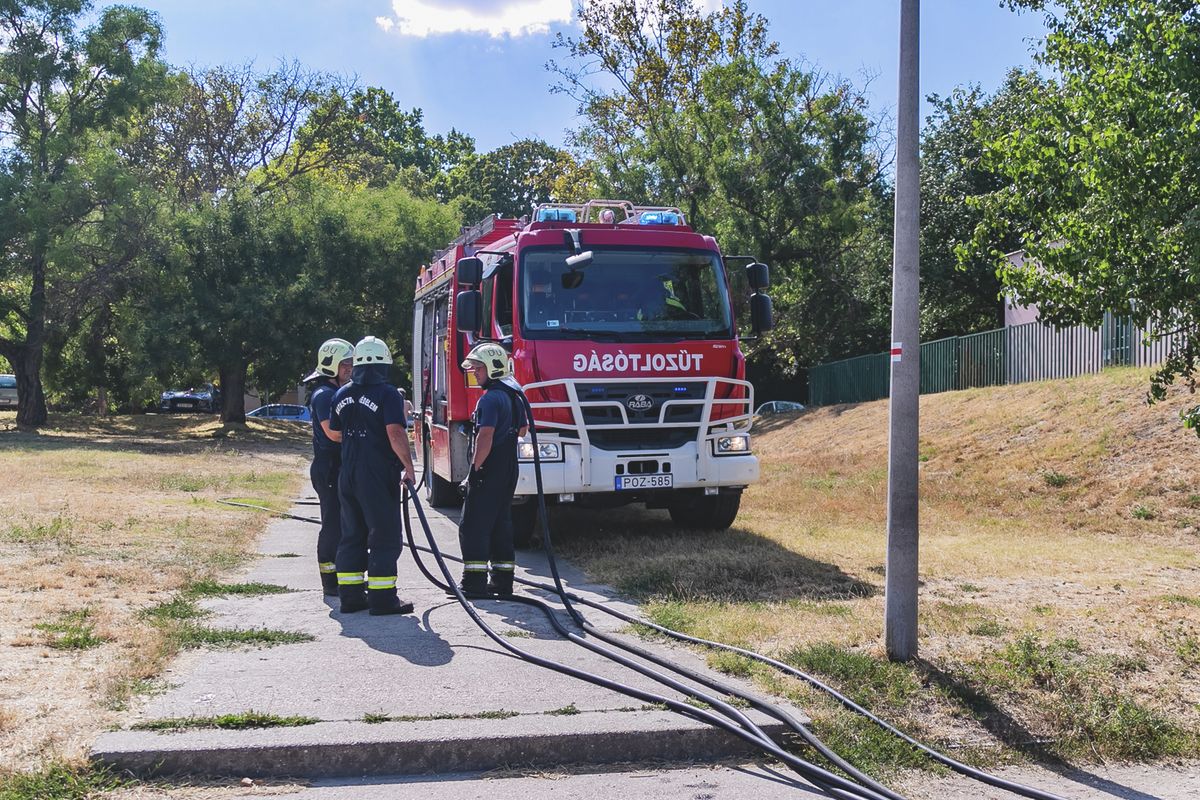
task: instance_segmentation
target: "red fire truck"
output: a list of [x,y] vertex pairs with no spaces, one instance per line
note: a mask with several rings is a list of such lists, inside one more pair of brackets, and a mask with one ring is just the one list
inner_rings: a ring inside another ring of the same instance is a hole
[[[542,204],[523,220],[492,217],[468,229],[420,271],[415,294],[413,369],[417,441],[422,453],[427,499],[435,506],[459,502],[457,485],[469,470],[470,416],[482,391],[458,365],[475,341],[486,338],[503,343],[512,355],[514,378],[522,385],[534,411],[546,501],[604,508],[635,501],[666,510],[681,527],[724,529],[734,523],[743,489],[758,478],[759,466],[750,446],[753,388],[745,379],[726,263],[750,257],[723,257],[714,239],[691,230],[678,208],[640,207],[626,201],[593,200],[583,204]],[[530,540],[536,516],[533,443],[527,439],[520,444],[520,477],[512,510],[518,543]],[[757,334],[773,325],[766,265],[748,263],[751,325]]]

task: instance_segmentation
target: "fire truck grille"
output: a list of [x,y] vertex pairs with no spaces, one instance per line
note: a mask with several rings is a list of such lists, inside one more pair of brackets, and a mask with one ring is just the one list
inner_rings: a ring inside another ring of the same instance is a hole
[[[651,383],[583,384],[577,385],[577,395],[582,404],[583,424],[589,428],[588,435],[594,445],[604,450],[659,449],[675,447],[696,439],[703,412],[702,403],[667,406],[666,412],[662,413],[663,404],[672,400],[704,400],[706,383],[682,381],[677,383]],[[595,430],[591,426],[621,424],[628,418],[629,426],[623,429]],[[665,423],[696,423],[695,427],[659,427],[660,413]],[[588,406],[588,401],[603,401],[608,405]],[[620,411],[612,403],[618,403],[624,407],[625,418]]]

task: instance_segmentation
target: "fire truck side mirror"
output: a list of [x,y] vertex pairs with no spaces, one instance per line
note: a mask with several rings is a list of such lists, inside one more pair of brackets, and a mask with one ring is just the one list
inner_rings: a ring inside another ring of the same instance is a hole
[[479,333],[482,327],[482,293],[477,289],[468,289],[458,293],[455,298],[455,320],[457,329],[462,332]]
[[481,259],[477,257],[471,256],[459,259],[457,263],[457,280],[459,284],[473,287],[477,287],[481,285],[483,278],[483,264]]
[[745,266],[748,283],[752,291],[759,292],[769,287],[770,283],[769,274],[769,268],[765,263],[754,262]]
[[751,322],[753,330],[756,335],[769,331],[774,327],[772,302],[770,296],[760,293],[756,293],[750,296],[750,304]]

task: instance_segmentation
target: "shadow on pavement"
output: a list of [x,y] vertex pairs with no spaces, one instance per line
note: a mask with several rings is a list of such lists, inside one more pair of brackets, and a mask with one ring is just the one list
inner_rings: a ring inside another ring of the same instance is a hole
[[433,667],[445,665],[451,661],[454,655],[452,647],[429,626],[429,614],[433,609],[427,609],[419,618],[413,614],[372,617],[366,610],[350,614],[341,614],[337,609],[335,600],[327,598],[326,603],[330,606],[330,617],[340,624],[342,636],[359,639],[376,651],[401,657],[414,665]]

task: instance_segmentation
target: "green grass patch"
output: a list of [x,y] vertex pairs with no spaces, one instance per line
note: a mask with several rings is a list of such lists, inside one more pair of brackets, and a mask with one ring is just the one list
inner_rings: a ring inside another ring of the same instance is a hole
[[51,648],[63,650],[82,650],[97,647],[109,639],[96,635],[91,617],[92,613],[90,607],[65,613],[55,622],[37,624],[33,626],[46,634],[46,644]]
[[[674,601],[661,601],[651,603],[645,607],[645,614],[650,621],[662,627],[682,633],[691,633],[696,623],[695,613],[685,603]],[[652,635],[658,635],[657,631],[642,627]]]
[[865,718],[837,707],[815,719],[810,728],[826,745],[867,774],[877,778],[888,777],[902,770],[929,768],[932,762],[917,750]]
[[1066,486],[1072,481],[1071,477],[1063,473],[1052,470],[1046,470],[1042,472],[1042,477],[1046,485],[1055,488],[1062,488]]
[[77,767],[54,763],[32,773],[16,772],[0,773],[0,800],[87,800],[109,791],[132,785],[133,781],[116,776],[104,768],[91,766]]
[[758,664],[753,660],[739,654],[723,650],[710,653],[706,659],[708,666],[713,669],[725,674],[738,677],[747,678],[753,674]]
[[577,715],[583,713],[575,706],[574,702],[566,706],[544,712],[546,715],[563,716],[568,716]]
[[305,633],[264,628],[242,629],[226,629],[201,626],[185,622],[174,627],[169,633],[172,642],[183,650],[204,647],[272,646],[309,642],[315,640],[312,635]]
[[223,479],[218,476],[201,475],[187,473],[183,474],[171,474],[160,476],[158,483],[159,488],[164,491],[199,492],[211,488],[222,485]]
[[0,536],[4,541],[13,543],[33,545],[52,544],[63,546],[69,546],[74,542],[73,531],[73,523],[71,519],[60,515],[46,522],[33,522],[26,519],[23,523],[10,525]]
[[837,688],[862,705],[877,708],[883,705],[898,707],[912,699],[920,690],[920,681],[911,667],[882,660],[869,655],[827,643],[798,647],[784,653],[781,660],[802,671],[821,675],[835,683]]
[[1156,515],[1153,509],[1141,504],[1135,506],[1131,509],[1130,513],[1133,518],[1146,521],[1155,519]]
[[131,727],[135,730],[166,731],[197,729],[228,729],[232,730],[305,726],[320,722],[317,718],[305,716],[281,716],[252,711],[206,717],[167,718],[140,722]]
[[1005,631],[1004,625],[995,620],[985,620],[968,628],[968,632],[972,635],[986,637],[997,637],[1002,635]]
[[297,553],[290,552],[277,554],[273,557],[280,558],[295,558],[302,557]]
[[1171,604],[1195,607],[1200,607],[1200,597],[1196,597],[1179,594],[1167,594],[1162,597],[1163,601]]
[[530,631],[518,630],[507,630],[509,631],[504,631],[502,635],[509,638],[533,638],[534,634]]
[[184,591],[185,596],[200,598],[234,596],[256,596],[288,593],[292,590],[284,586],[258,582],[227,584],[223,584],[213,580],[202,580],[191,583]]
[[980,586],[970,583],[964,583],[959,585],[958,589],[964,593],[977,593],[983,590]]
[[196,619],[210,614],[196,605],[195,601],[183,596],[177,596],[169,600],[139,612],[140,617],[158,623],[163,623],[171,621],[180,621]]
[[1016,703],[1023,707],[1040,709],[1039,729],[1033,733],[1050,742],[1048,749],[1057,756],[1072,758],[1088,755],[1124,760],[1147,760],[1193,753],[1200,742],[1197,732],[1186,730],[1156,710],[1136,701],[1122,689],[1125,676],[1148,669],[1144,659],[1122,658],[1087,654],[1075,639],[1061,639],[1046,643],[1031,633],[1007,645],[977,663],[974,672],[982,693],[996,707]]
[[505,719],[519,716],[519,712],[500,709],[473,713],[444,713],[424,715],[390,715],[382,712],[364,714],[363,722],[374,724],[389,722],[415,722],[453,720],[492,719]]

